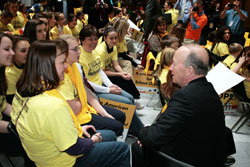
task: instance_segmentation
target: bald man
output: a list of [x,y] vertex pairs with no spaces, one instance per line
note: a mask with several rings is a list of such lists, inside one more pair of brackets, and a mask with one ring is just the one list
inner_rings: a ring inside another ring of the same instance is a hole
[[133,167],[154,166],[162,166],[167,165],[167,162],[158,155],[156,155],[154,151],[161,151],[174,158],[192,165],[200,167],[223,166],[225,159],[225,123],[222,103],[218,95],[215,91],[211,83],[208,82],[205,77],[208,71],[208,63],[209,59],[206,50],[197,44],[181,46],[176,52],[173,58],[173,63],[170,68],[173,75],[173,82],[181,86],[181,89],[174,93],[168,103],[168,107],[163,114],[159,117],[155,123],[150,126],[143,128],[139,133],[138,138],[138,142],[132,145],[132,159]]

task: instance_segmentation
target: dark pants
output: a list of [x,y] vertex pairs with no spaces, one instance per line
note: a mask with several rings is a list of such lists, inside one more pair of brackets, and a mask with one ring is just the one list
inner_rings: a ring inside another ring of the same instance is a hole
[[[0,151],[1,153],[5,153],[11,155],[20,155],[22,152],[22,148],[21,143],[17,140],[13,134],[9,133],[0,133]],[[3,120],[10,122],[8,121],[10,121],[10,117],[7,116],[3,114]]]
[[130,80],[126,80],[121,77],[109,77],[110,81],[115,84],[117,85],[125,91],[132,95],[135,98],[133,99],[138,99],[140,98],[140,94],[134,83],[132,79]]
[[91,121],[82,125],[93,125],[96,129],[101,130],[111,130],[115,132],[117,136],[121,135],[123,131],[123,125],[125,121],[126,118],[124,113],[121,111],[110,107],[104,106],[102,107],[111,115],[116,119],[112,119],[107,117],[99,116],[101,115],[92,114],[92,118]]

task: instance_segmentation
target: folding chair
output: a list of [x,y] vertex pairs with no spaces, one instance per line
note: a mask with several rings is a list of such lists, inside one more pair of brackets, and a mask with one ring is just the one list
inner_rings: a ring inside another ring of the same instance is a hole
[[[8,126],[8,129],[10,133],[14,135],[17,141],[20,142],[21,145],[21,141],[20,139],[17,131],[14,124],[11,122],[10,122]],[[24,149],[22,147],[22,155],[24,159],[25,162],[25,166],[28,167],[35,167],[35,163],[29,159],[29,158],[26,153]]]
[[[250,117],[250,100],[247,98],[244,85],[244,82],[242,82],[240,83],[234,87],[232,89],[233,92],[236,97],[237,98],[239,99],[241,104],[242,104],[242,109],[243,111],[241,116],[240,117],[232,127],[231,130],[232,130],[239,124],[238,128],[233,132],[237,133],[240,128],[244,125],[246,124]],[[240,123],[243,119],[243,121],[240,125]]]
[[156,151],[156,154],[160,155],[161,157],[169,161],[169,166],[172,167],[194,167],[194,166],[178,160],[162,152],[158,151]]

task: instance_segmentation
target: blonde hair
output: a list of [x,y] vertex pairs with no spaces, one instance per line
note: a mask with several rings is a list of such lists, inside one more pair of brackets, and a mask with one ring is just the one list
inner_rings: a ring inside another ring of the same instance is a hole
[[171,65],[173,61],[173,57],[175,53],[175,49],[171,48],[166,48],[164,49],[163,49],[161,54],[160,63],[157,73],[158,77],[161,73],[162,69],[164,69],[164,65],[169,66]]
[[243,49],[242,45],[237,43],[233,43],[229,45],[229,52],[230,54],[234,54],[242,51]]
[[117,32],[118,34],[118,41],[121,42],[124,40],[126,34],[129,27],[129,24],[126,19],[122,18],[119,19],[115,22],[113,26]]

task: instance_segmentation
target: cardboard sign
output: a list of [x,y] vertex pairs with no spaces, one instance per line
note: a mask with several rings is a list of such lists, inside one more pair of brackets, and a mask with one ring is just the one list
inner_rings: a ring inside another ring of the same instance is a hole
[[157,85],[152,83],[153,76],[152,75],[152,71],[148,71],[148,74],[146,75],[145,71],[141,71],[137,69],[134,69],[134,81],[136,86],[146,87],[153,88],[157,88]]
[[131,29],[131,39],[133,39],[137,42],[140,43],[142,41],[144,33],[136,30],[135,29]]
[[[236,114],[236,112],[238,108],[239,101],[235,96],[231,90],[229,90],[225,92],[220,94],[219,96],[223,104],[224,108],[224,113],[227,114]],[[227,104],[225,107],[225,103],[230,99],[231,97],[231,99]]]
[[102,98],[100,98],[100,101],[101,105],[107,106],[113,108],[117,109],[125,113],[126,117],[126,119],[124,125],[124,130],[122,136],[121,136],[116,140],[122,141],[124,142],[126,138],[128,131],[129,128],[132,120],[132,116],[133,117],[136,106],[135,105],[131,105],[127,104],[114,101]]

